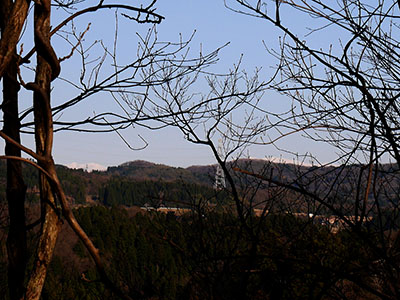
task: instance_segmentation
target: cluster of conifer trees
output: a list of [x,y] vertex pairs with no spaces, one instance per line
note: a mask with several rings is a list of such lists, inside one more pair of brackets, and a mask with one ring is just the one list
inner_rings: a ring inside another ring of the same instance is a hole
[[[75,212],[82,225],[107,259],[107,270],[113,280],[119,284],[128,294],[138,299],[299,299],[312,297],[318,299],[341,295],[355,296],[357,292],[346,276],[356,276],[367,284],[371,284],[371,276],[359,265],[366,265],[374,259],[357,238],[346,231],[333,234],[325,227],[287,215],[271,215],[265,219],[257,237],[259,246],[255,254],[251,246],[253,242],[242,230],[237,218],[233,214],[214,211],[199,215],[195,212],[179,217],[173,215],[154,212],[142,212],[132,213],[128,210],[115,207],[94,206],[78,208]],[[101,282],[82,244],[67,230],[63,230],[58,243],[72,240],[71,253],[63,247],[58,247],[50,269],[41,299],[118,299]],[[2,245],[1,272],[1,290],[7,287],[5,274],[4,245]],[[367,299],[370,294],[356,295]],[[0,294],[7,297],[4,290]]]

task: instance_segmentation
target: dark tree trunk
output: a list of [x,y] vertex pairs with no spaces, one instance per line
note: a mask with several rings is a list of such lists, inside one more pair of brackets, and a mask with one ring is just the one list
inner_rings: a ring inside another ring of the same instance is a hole
[[[6,195],[8,204],[9,218],[9,230],[7,240],[8,270],[8,281],[10,300],[18,300],[23,296],[24,290],[24,279],[27,257],[26,225],[25,220],[25,210],[24,206],[25,200],[26,186],[23,180],[21,162],[13,160],[7,160],[7,178]],[[14,47],[11,60],[6,69],[3,78],[3,99],[2,108],[4,115],[4,121],[3,132],[16,141],[20,143],[20,124],[18,116],[18,94],[20,86],[17,80],[17,55]],[[10,14],[12,6],[12,1],[5,1],[1,8],[0,16],[1,22],[1,31],[4,32],[6,21]],[[7,142],[4,150],[7,156],[21,156],[21,150]]]
[[[10,295],[10,299],[20,299],[23,294],[24,282],[24,278],[27,256],[26,226],[25,217],[25,200],[26,186],[23,180],[21,162],[13,160],[7,160],[7,180],[6,195],[8,204],[9,218],[9,231],[7,240],[8,266],[8,278]],[[3,101],[4,123],[3,131],[10,137],[19,142],[20,138],[19,133],[18,104],[18,91],[19,87],[16,81],[15,64],[11,64],[8,71],[3,79]],[[21,150],[6,142],[5,151],[6,156],[21,156]]]

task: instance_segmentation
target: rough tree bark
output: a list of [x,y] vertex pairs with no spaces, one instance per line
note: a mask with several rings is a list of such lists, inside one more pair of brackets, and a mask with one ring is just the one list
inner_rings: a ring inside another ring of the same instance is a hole
[[[20,299],[24,289],[24,276],[27,257],[26,225],[25,220],[25,209],[24,204],[25,200],[26,188],[22,175],[21,161],[7,160],[7,181],[6,194],[8,205],[9,217],[9,229],[7,241],[7,251],[9,263],[8,268],[8,277],[10,296],[11,299]],[[4,115],[4,121],[3,132],[15,140],[19,142],[20,138],[19,133],[18,104],[18,94],[19,86],[16,80],[16,62],[15,58],[10,65],[3,79],[3,103],[2,107]],[[21,157],[21,151],[13,145],[6,143],[5,150],[5,155]]]
[[2,29],[2,33],[0,43],[0,78],[3,77],[7,67],[12,59],[16,44],[19,40],[22,29],[24,24],[27,17],[30,1],[28,0],[17,0],[13,3],[9,0],[0,0],[0,7],[10,7],[9,15],[6,26]]
[[[36,148],[36,153],[44,158],[37,163],[46,171],[50,169],[54,164],[52,157],[53,129],[51,108],[50,103],[50,82],[59,75],[59,64],[54,52],[50,44],[50,13],[51,11],[50,0],[43,0],[35,3],[34,12],[35,44],[37,52],[37,64],[35,82],[27,84],[27,88],[33,91],[34,103],[35,136]],[[36,255],[34,269],[29,279],[25,298],[30,300],[39,299],[44,283],[48,267],[51,261],[61,224],[55,197],[48,178],[41,172],[40,179],[40,197],[42,214],[42,225],[39,242]]]
[[[7,240],[8,274],[9,295],[11,300],[15,300],[19,299],[23,296],[24,288],[24,279],[27,257],[27,245],[26,234],[25,211],[24,205],[26,188],[22,175],[21,161],[11,160],[7,160],[7,177],[6,196],[8,204],[9,220],[9,230]],[[20,143],[20,124],[18,116],[18,94],[20,86],[17,80],[17,58],[15,46],[9,57],[10,61],[3,76],[3,99],[2,108],[4,116],[4,121],[3,132],[16,141]],[[3,0],[0,9],[0,24],[1,32],[4,33],[6,26],[6,20],[10,20],[10,15],[12,11],[13,1],[9,0]],[[6,143],[5,152],[6,156],[12,156],[21,157],[21,153],[20,149],[10,143]]]

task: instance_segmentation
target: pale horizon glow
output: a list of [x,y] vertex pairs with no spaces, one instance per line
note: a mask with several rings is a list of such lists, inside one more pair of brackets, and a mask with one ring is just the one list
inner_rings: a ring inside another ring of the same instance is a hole
[[82,169],[88,172],[91,172],[95,170],[99,171],[103,171],[107,170],[107,167],[99,164],[97,163],[90,163],[90,162],[85,164],[73,162],[65,166],[71,169]]

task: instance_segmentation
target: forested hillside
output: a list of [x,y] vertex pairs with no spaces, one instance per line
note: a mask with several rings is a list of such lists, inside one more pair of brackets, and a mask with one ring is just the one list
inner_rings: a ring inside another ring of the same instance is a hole
[[[359,285],[370,285],[373,280],[367,269],[359,268],[359,264],[369,264],[375,258],[373,253],[361,247],[362,243],[357,236],[345,231],[335,235],[322,226],[289,216],[276,215],[262,221],[259,239],[262,246],[255,257],[237,219],[231,214],[210,212],[205,219],[189,216],[179,218],[156,212],[146,213],[117,208],[95,206],[76,209],[75,213],[80,223],[99,248],[102,255],[106,258],[107,270],[114,282],[124,287],[125,291],[134,299],[243,299],[245,294],[251,299],[307,299],[311,297],[344,295],[350,299],[374,299],[372,294],[358,290],[356,286],[346,279],[347,274],[352,274]],[[114,300],[121,299],[109,291],[100,280],[84,246],[65,223],[60,235],[41,299],[60,299]],[[6,295],[6,272],[0,272],[0,294]]]
[[[99,171],[87,172],[82,169],[70,169],[64,166],[58,165],[57,170],[64,189],[69,200],[73,204],[97,203],[107,205],[124,205],[129,206],[136,205],[141,206],[145,204],[156,205],[162,204],[177,206],[187,206],[193,197],[199,197],[210,198],[213,193],[214,167],[210,166],[192,169],[177,168],[140,161],[136,161],[123,164],[116,167],[109,167],[107,171]],[[28,187],[28,199],[32,202],[38,201],[38,171],[28,165],[23,165],[24,180]],[[1,160],[0,165],[0,202],[5,200],[5,184],[6,164]]]
[[[245,299],[324,299],[337,298],[360,299],[375,299],[374,291],[386,288],[385,283],[374,280],[374,274],[380,272],[380,265],[375,265],[378,257],[372,246],[364,248],[362,236],[368,236],[369,241],[375,241],[376,227],[388,232],[399,230],[399,222],[393,223],[392,210],[382,210],[380,225],[373,219],[359,228],[359,233],[343,230],[335,231],[317,218],[299,217],[296,213],[313,209],[298,203],[299,195],[268,186],[235,173],[235,183],[248,207],[269,209],[263,218],[245,211],[245,224],[254,229],[256,236],[246,232],[226,191],[213,189],[215,168],[211,166],[197,166],[184,169],[138,161],[110,168],[106,171],[89,173],[83,170],[73,170],[59,165],[57,169],[70,202],[74,204],[74,213],[83,228],[99,249],[105,259],[107,275],[134,299]],[[120,299],[102,283],[86,249],[65,221],[62,227],[41,299],[84,299],[91,300]],[[231,164],[233,173],[237,167],[293,182],[300,167],[303,181],[322,190],[324,183],[336,178],[343,194],[352,187],[352,170],[359,166],[346,167],[346,176],[341,177],[342,167],[315,168],[273,163],[260,160],[242,160]],[[39,227],[35,225],[40,211],[34,183],[38,172],[28,166],[24,166],[24,176],[27,183],[30,202],[26,208],[31,244]],[[0,255],[0,293],[7,299],[5,232],[2,228]],[[157,207],[161,205],[191,208],[189,213],[178,215],[142,210],[136,206],[150,206]],[[7,221],[6,211],[2,204],[0,216],[5,229]],[[0,183],[4,183],[4,164],[0,165]],[[385,170],[380,176],[390,176],[389,164]],[[398,184],[393,181],[393,192]],[[362,292],[358,286],[366,287]],[[373,274],[369,268],[374,265]],[[320,215],[326,211],[319,209]]]
[[[110,167],[105,171],[98,171],[88,172],[82,169],[70,169],[64,166],[58,165],[57,170],[69,201],[73,204],[103,204],[107,206],[117,205],[134,206],[157,206],[161,205],[183,207],[191,206],[199,199],[215,201],[215,192],[214,188],[216,165],[200,166],[193,166],[186,168],[178,168],[142,161],[126,162],[120,166]],[[345,200],[351,196],[360,166],[330,166],[319,168],[308,166],[297,166],[293,164],[275,163],[264,160],[255,160],[244,159],[231,163],[230,167],[238,167],[259,174],[263,174],[274,180],[280,180],[284,182],[305,185],[322,195],[329,189],[337,189],[338,196]],[[271,188],[263,185],[253,185],[250,179],[231,169],[238,187],[243,188],[243,192],[253,198],[254,205],[261,207],[264,199]],[[385,194],[380,198],[383,206],[397,193],[400,183],[391,170],[392,166],[388,163],[377,176],[382,178],[385,183]],[[28,200],[34,202],[38,200],[37,171],[29,165],[24,165],[23,170],[25,181],[28,187]],[[5,163],[0,161],[0,202],[5,200]],[[285,201],[296,201],[296,193],[286,193]],[[225,201],[224,196],[219,196],[220,201]],[[391,186],[386,186],[389,181]],[[301,181],[297,178],[301,175]]]

